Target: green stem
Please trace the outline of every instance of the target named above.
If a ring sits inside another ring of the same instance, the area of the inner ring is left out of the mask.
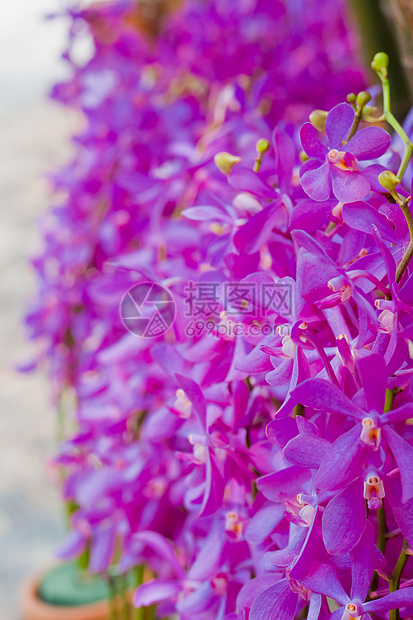
[[[90,557],[90,544],[88,543],[85,549],[77,559],[78,566],[81,573],[85,574],[88,570]]]
[[[400,124],[394,116],[391,111],[390,88],[389,80],[379,73],[382,84],[383,94],[383,104],[384,114],[387,121],[400,137],[402,139],[404,146],[404,154],[398,171],[397,176],[401,181],[405,173],[408,164],[413,154],[413,145]]]
[[[137,566],[132,569],[134,573],[134,587],[137,588],[143,584],[144,574],[144,564]],[[137,608],[133,607],[133,620],[144,620],[144,608]]]
[[[404,175],[407,168],[407,166],[412,156],[413,152],[413,146],[410,140],[408,144],[405,143],[405,149],[402,161],[399,168],[397,176],[400,179],[402,179]]]
[[[377,548],[384,554],[386,548],[387,542],[387,538],[386,536],[388,532],[385,513],[383,504],[377,511],[378,527],[378,531]],[[376,589],[377,591],[379,575],[375,570],[370,586],[369,591],[374,592]]]
[[[356,133],[362,117],[362,109],[356,112],[352,127],[351,128],[348,136],[346,142],[348,142]]]
[[[127,596],[127,580],[126,575],[120,575],[118,579],[120,584],[120,594],[122,605],[122,620],[130,620],[129,609],[129,604]]]
[[[390,87],[386,70],[385,74],[378,72],[382,84],[383,94],[383,102],[384,114],[387,121],[399,135],[403,142],[404,146],[404,154],[397,175],[398,178],[401,182],[413,153],[413,145],[405,132],[394,116],[391,112]],[[395,281],[399,283],[409,263],[413,256],[413,219],[409,208],[410,196],[400,206],[408,226],[410,237],[410,241],[407,249],[397,269]]]
[[[388,78],[384,78],[381,74],[379,74],[382,82],[383,96],[383,104],[384,114],[387,121],[399,135],[405,144],[410,143],[410,141],[407,135],[397,120],[394,116],[391,111],[390,86]]]
[[[356,100],[355,111],[356,111],[352,126],[346,141],[347,143],[356,133],[358,128],[361,121],[363,117],[363,113],[366,106],[371,99],[371,95],[367,92],[363,91],[358,94]]]
[[[118,620],[117,608],[116,601],[116,594],[117,596],[116,588],[115,579],[108,574],[108,579],[109,597],[108,601],[109,605],[109,620]]]
[[[395,396],[395,392],[392,390],[387,389],[386,392],[384,409],[384,413],[390,412],[393,408]]]
[[[390,593],[394,592],[398,590],[400,586],[400,581],[405,567],[410,556],[406,554],[407,543],[404,539],[402,549],[389,583],[389,591]],[[394,609],[389,612],[389,620],[399,620],[400,616],[399,613],[399,609]]]
[[[386,535],[388,531],[386,522],[386,518],[384,508],[382,505],[377,511],[378,525],[378,535],[377,546],[380,551],[384,554],[386,548],[387,542]]]
[[[410,237],[410,241],[407,249],[396,271],[395,281],[399,283],[409,263],[413,256],[413,218],[409,208],[410,196],[403,203],[400,207],[405,217],[408,226]]]

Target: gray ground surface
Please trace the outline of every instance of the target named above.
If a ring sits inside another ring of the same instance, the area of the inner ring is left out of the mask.
[[[28,258],[39,246],[39,237],[34,224],[48,206],[49,190],[43,175],[69,156],[68,137],[78,121],[55,105],[46,101],[44,95],[50,83],[65,72],[57,63],[58,50],[64,46],[64,24],[41,24],[40,12],[58,6],[51,0],[15,0],[4,5],[0,26],[0,336],[0,618],[7,620],[21,620],[19,593],[21,584],[28,575],[48,566],[53,560],[52,551],[61,538],[63,530],[57,486],[46,466],[47,459],[53,454],[56,420],[50,403],[46,379],[39,375],[18,375],[13,368],[16,363],[27,358],[33,350],[25,343],[21,320],[25,305],[34,291],[34,277],[28,265]]]

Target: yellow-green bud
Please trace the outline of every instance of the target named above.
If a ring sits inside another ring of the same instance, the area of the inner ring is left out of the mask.
[[[383,52],[378,52],[380,53],[375,54],[374,58],[371,64],[372,69],[381,74],[383,78],[387,78],[387,71],[389,64],[389,58],[387,54]]]
[[[325,128],[325,124],[328,112],[321,110],[316,110],[312,111],[309,116],[309,119],[311,123],[317,130],[322,132]]]
[[[394,192],[396,188],[400,183],[400,179],[396,177],[394,173],[388,170],[379,173],[378,179],[380,183],[386,190],[390,192]]]
[[[373,112],[377,111],[377,107],[373,106],[370,106],[366,105],[363,109],[363,118],[366,116],[370,116],[374,113]],[[377,122],[376,118],[375,121],[376,122]]]
[[[354,104],[356,101],[356,94],[354,93],[349,93],[346,98],[348,103],[350,104]]]
[[[269,150],[270,146],[270,142],[266,139],[259,139],[256,145],[256,149],[259,154],[263,154]]]
[[[367,91],[361,91],[357,96],[356,100],[357,104],[360,108],[364,108],[365,105],[370,101],[371,101],[372,97]]]
[[[230,154],[226,152],[220,152],[214,156],[214,161],[219,170],[224,174],[229,175],[235,165],[241,161],[241,158]]]

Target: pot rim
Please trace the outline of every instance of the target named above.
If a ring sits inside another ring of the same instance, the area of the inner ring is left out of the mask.
[[[38,589],[40,582],[40,577],[36,576],[27,580],[23,587],[23,610],[27,620],[105,620],[108,616],[108,604],[107,600],[99,601],[78,606],[61,606],[50,604],[40,599],[38,595]]]

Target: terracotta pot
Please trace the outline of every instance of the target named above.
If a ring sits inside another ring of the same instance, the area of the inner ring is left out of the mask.
[[[107,601],[101,601],[86,605],[68,607],[52,605],[40,600],[37,593],[40,581],[39,578],[32,578],[26,584],[23,591],[23,604],[24,620],[108,620],[109,616],[109,607]]]

